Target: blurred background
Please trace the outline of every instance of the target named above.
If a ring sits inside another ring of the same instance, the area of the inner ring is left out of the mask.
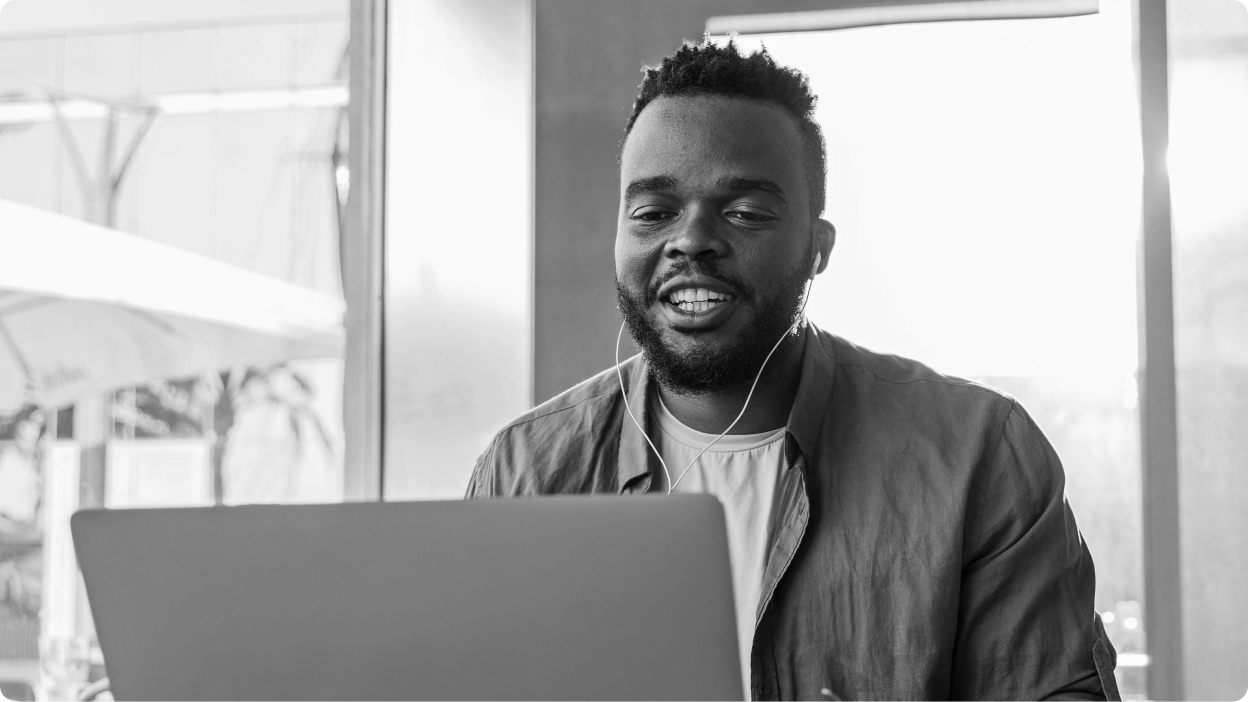
[[[1118,681],[1126,699],[1239,699],[1248,689],[1248,135],[1248,10],[1237,0],[973,0],[955,3],[723,0],[230,0],[166,3],[155,0],[13,0],[0,6],[0,573],[0,690],[13,699],[70,699],[106,673],[69,541],[68,517],[76,508],[459,498],[487,440],[511,418],[612,364],[615,330],[612,250],[618,197],[615,150],[644,66],[703,34],[767,51],[810,76],[829,149],[828,218],[838,227],[838,245],[807,309],[815,324],[878,351],[898,353],[1011,392],[1029,409],[1064,459],[1068,497],[1098,567],[1097,608],[1118,651]],[[1148,164],[1168,120],[1168,147],[1160,172]]]

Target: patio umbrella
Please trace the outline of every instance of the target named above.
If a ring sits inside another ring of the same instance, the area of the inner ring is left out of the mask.
[[[0,411],[10,411],[33,399],[47,407],[61,407],[84,397],[161,378],[180,378],[216,369],[297,359],[336,357],[342,353],[344,302],[339,298],[137,236],[0,199]]]

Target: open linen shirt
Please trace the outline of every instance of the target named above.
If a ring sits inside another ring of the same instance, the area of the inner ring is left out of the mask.
[[[918,699],[1117,699],[1114,651],[1094,610],[1094,566],[1064,496],[1064,476],[1058,457],[1032,420],[1013,398],[975,383],[944,376],[912,360],[874,353],[808,325],[804,335],[801,384],[786,426],[786,467],[776,488],[776,523],[765,569],[751,656],[751,696],[758,699]],[[540,405],[500,431],[478,461],[468,488],[469,498],[566,493],[644,493],[661,485],[660,468],[640,431],[628,417],[614,367]],[[640,355],[620,367],[632,409],[644,426],[654,431],[647,401],[651,380]]]

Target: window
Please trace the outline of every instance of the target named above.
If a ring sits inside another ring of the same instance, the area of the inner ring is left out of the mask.
[[[104,674],[69,540],[67,518],[76,508],[338,501],[344,498],[342,405],[344,314],[339,237],[347,191],[347,3],[267,3],[229,13],[184,5],[159,10],[165,19],[110,17],[79,27],[63,2],[7,7],[0,33],[0,192],[7,244],[27,266],[43,265],[36,288],[13,264],[0,271],[0,329],[6,341],[0,384],[0,663],[0,682],[14,698],[41,684],[52,698],[70,698],[83,683]],[[52,241],[63,248],[37,256]]]
[[[1248,425],[1248,204],[1243,196],[1248,181],[1248,10],[1234,0],[1184,0],[1168,4],[1170,87],[1170,173],[1173,207],[1173,251],[1179,454],[1179,516],[1182,574],[1183,648],[1185,695],[1191,699],[1240,699],[1248,685],[1248,605],[1243,594],[1248,577],[1248,512],[1243,503],[1248,491],[1248,440],[1242,428]]]
[[[533,32],[530,5],[513,0],[441,1],[391,4],[387,111],[385,412],[385,500],[461,499],[476,460],[496,432],[532,406],[532,208]]]
[[[829,178],[826,216],[839,230],[829,270],[815,281],[807,313],[815,324],[872,349],[916,358],[944,373],[971,378],[1015,395],[1041,426],[1064,461],[1067,495],[1098,568],[1096,605],[1119,652],[1118,678],[1124,695],[1143,699],[1147,657],[1143,602],[1135,278],[1139,212],[1140,145],[1127,4],[1104,2],[1099,14],[1062,18],[925,23],[736,37],[746,47],[764,45],[777,61],[806,71],[820,100],[817,115],[827,139]]]

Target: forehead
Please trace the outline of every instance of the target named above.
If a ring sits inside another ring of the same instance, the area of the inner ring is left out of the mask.
[[[634,179],[669,175],[680,181],[714,179],[724,175],[767,178],[780,183],[795,195],[806,188],[796,187],[803,179],[803,154],[801,136],[794,118],[777,105],[764,101],[716,96],[666,96],[649,103],[638,117],[621,153],[621,181],[626,184]]]

